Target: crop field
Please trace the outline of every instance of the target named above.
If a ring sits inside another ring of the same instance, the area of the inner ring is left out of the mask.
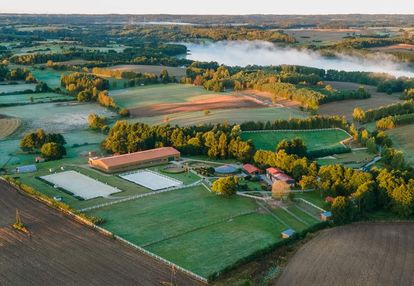
[[[34,103],[44,103],[56,101],[65,101],[73,100],[73,97],[72,97],[65,95],[54,93],[29,93],[27,94],[2,95],[0,95],[0,106],[3,105],[14,105],[12,104],[18,105]]]
[[[375,156],[375,154],[371,154],[366,150],[353,150],[353,151],[349,153],[337,154],[330,156],[322,158],[317,159],[318,164],[322,165],[332,165],[339,164],[349,168],[360,168],[371,161]]]
[[[269,131],[247,132],[243,132],[241,136],[243,140],[252,140],[257,149],[266,150],[275,150],[278,143],[284,139],[287,140],[291,140],[295,138],[300,138],[303,140],[309,151],[335,148],[343,146],[340,142],[351,137],[344,130],[336,129],[328,129],[326,130],[293,131]]]
[[[354,108],[359,107],[364,110],[374,108],[399,102],[403,102],[399,98],[401,94],[396,93],[389,95],[385,93],[377,92],[375,87],[371,86],[362,85],[365,89],[371,93],[371,98],[365,99],[357,99],[341,101],[333,102],[321,105],[319,108],[318,113],[322,115],[336,115],[345,116],[348,120],[352,120],[352,116]],[[356,83],[336,82],[331,82],[327,81],[324,83],[332,85],[335,89],[340,90],[353,90],[358,89],[361,85]]]
[[[35,89],[36,84],[6,84],[8,85],[3,84],[1,85],[0,86],[0,94],[5,94],[18,92],[22,92],[27,90],[31,90],[34,91]]]
[[[320,286],[331,285],[380,285],[412,285],[413,281],[412,270],[414,266],[414,252],[412,246],[414,242],[414,223],[407,222],[403,223],[371,223],[365,222],[323,230],[313,239],[302,246],[290,260],[278,281],[276,285],[303,285],[305,280],[307,285],[316,285]]]
[[[209,110],[211,111],[207,116],[203,111],[187,112],[183,112],[159,116],[143,117],[137,117],[133,119],[129,119],[130,122],[143,122],[152,125],[158,125],[167,124],[184,126],[199,125],[213,123],[213,124],[226,122],[239,124],[245,122],[247,118],[252,121],[271,121],[279,119],[300,118],[308,117],[306,113],[292,108],[280,107],[270,107],[268,108],[246,108]]]
[[[21,124],[21,120],[17,118],[11,117],[2,117],[0,114],[0,140],[5,138],[9,136],[15,132],[20,126]]]
[[[156,195],[142,198],[96,209],[89,212],[90,215],[99,216],[105,220],[103,227],[127,240],[169,260],[202,276],[206,277],[271,244],[281,240],[280,232],[290,227],[298,231],[302,230],[308,226],[299,221],[288,213],[278,219],[264,211],[260,207],[255,201],[241,197],[223,198],[210,193],[203,186],[195,186]]]
[[[111,70],[126,71],[130,71],[140,73],[151,73],[159,75],[163,69],[167,70],[170,76],[174,76],[178,78],[185,76],[186,76],[186,70],[185,68],[175,67],[171,67],[155,65],[117,65],[115,66],[114,66],[107,68]]]
[[[414,124],[409,124],[411,125],[407,125],[395,128],[387,131],[387,134],[389,134],[394,144],[394,148],[396,148],[404,152],[404,156],[407,161],[412,164],[414,164]]]
[[[89,285],[93,284],[106,285],[125,285],[129,284],[142,285],[165,285],[171,280],[171,268],[164,264],[150,257],[121,244],[113,239],[102,235],[50,208],[17,192],[4,182],[0,180],[0,285],[7,285],[11,284],[20,285]],[[29,230],[31,235],[16,231],[10,225],[14,223],[16,209],[19,210],[22,220]],[[198,285],[200,284],[177,270],[174,281],[179,285]]]

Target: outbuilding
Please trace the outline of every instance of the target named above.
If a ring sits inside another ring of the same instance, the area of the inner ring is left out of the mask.
[[[36,165],[26,165],[24,166],[16,167],[16,173],[25,173],[36,172],[37,170],[37,169]]]
[[[288,229],[286,230],[285,230],[282,232],[281,233],[282,238],[284,238],[285,239],[290,237],[295,234],[295,231],[292,229]]]
[[[261,173],[261,170],[255,166],[251,164],[244,164],[242,168],[244,172],[248,174],[254,176],[252,175],[257,175]]]
[[[332,217],[332,212],[328,211],[326,212],[321,213],[321,215],[320,216],[322,221],[327,221],[331,219]]]

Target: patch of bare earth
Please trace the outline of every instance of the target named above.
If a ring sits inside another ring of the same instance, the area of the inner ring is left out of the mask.
[[[302,246],[291,259],[275,285],[282,286],[286,285],[329,286],[334,285],[343,286],[366,285],[364,286],[413,285],[414,281],[413,271],[414,267],[414,223],[410,222],[402,223],[359,223],[325,230],[319,233],[317,237]]]
[[[15,132],[20,126],[21,124],[21,120],[18,118],[8,117],[1,115],[0,116],[0,139],[3,139],[9,136]]]
[[[224,95],[217,95],[216,97],[205,99],[200,99],[187,102],[179,103],[164,103],[147,106],[136,108],[130,109],[130,114],[133,116],[137,116],[141,117],[146,116],[153,116],[171,114],[182,112],[190,112],[207,110],[222,109],[245,108],[262,108],[266,106],[262,101],[248,96]]]
[[[284,107],[295,108],[299,108],[300,106],[300,102],[294,101],[280,97],[276,98],[271,94],[272,93],[255,90],[243,90],[245,91],[240,91],[236,92],[236,94],[241,95],[252,97],[257,99],[265,103],[265,104],[269,104],[275,106]]]
[[[0,285],[199,285],[200,283],[178,271],[174,275],[170,267],[111,238],[106,237],[91,229],[67,217],[61,213],[16,191],[5,182],[0,180]],[[30,235],[15,230],[11,226],[15,221],[15,214],[17,208],[20,213],[22,221],[29,230]]]

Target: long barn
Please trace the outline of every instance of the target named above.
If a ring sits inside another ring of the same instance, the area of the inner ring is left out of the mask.
[[[89,159],[89,165],[92,167],[108,173],[113,173],[120,172],[157,165],[165,164],[171,161],[180,159],[180,152],[172,147],[164,147],[143,151],[120,155],[116,155],[108,157],[97,157]]]

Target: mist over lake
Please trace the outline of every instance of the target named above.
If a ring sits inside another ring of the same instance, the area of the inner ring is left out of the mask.
[[[397,77],[401,76],[414,77],[414,70],[410,70],[408,66],[400,63],[393,62],[391,58],[383,55],[367,59],[338,54],[336,58],[327,58],[316,52],[287,48],[279,47],[269,42],[257,41],[220,41],[222,42],[198,44],[190,43],[184,43],[191,52],[187,56],[188,59],[200,61],[215,61],[221,64],[232,66],[263,65],[280,65],[284,64],[314,67],[325,69],[331,69],[349,71],[382,72],[388,73]]]

